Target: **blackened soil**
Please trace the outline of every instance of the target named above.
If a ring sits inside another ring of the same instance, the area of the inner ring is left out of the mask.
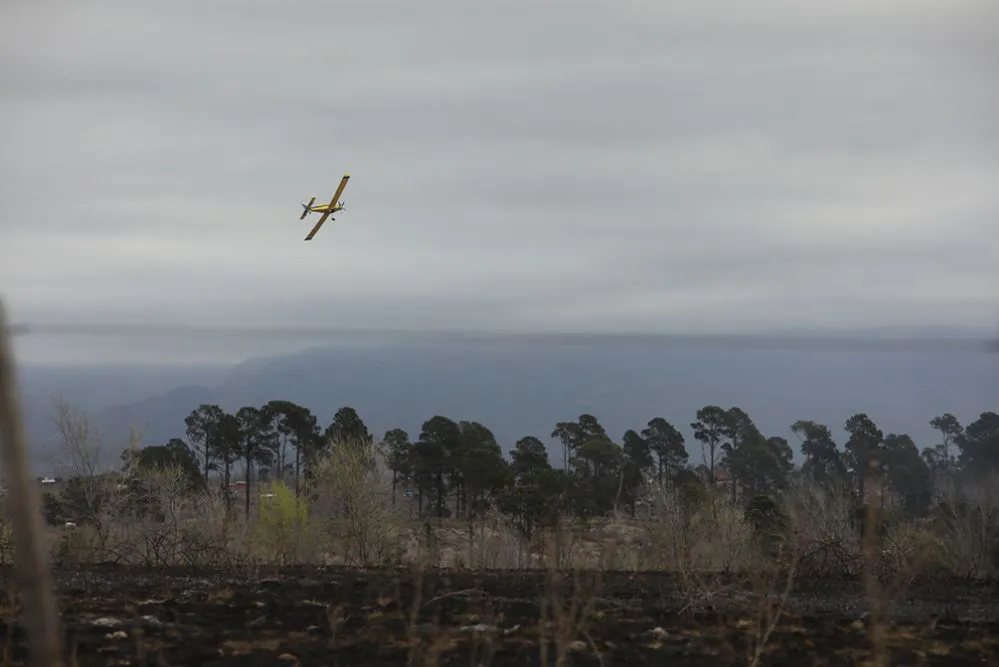
[[[872,658],[867,606],[857,581],[805,581],[788,600],[772,632],[765,632],[774,614],[765,610],[779,599],[779,585],[764,586],[734,579],[685,584],[663,573],[611,573],[568,575],[553,581],[546,573],[519,571],[418,573],[407,570],[359,570],[324,568],[293,568],[244,575],[100,567],[56,572],[68,648],[79,665],[462,665],[553,665],[564,651],[566,665],[747,665],[758,650],[761,665],[856,665]],[[885,609],[885,640],[891,665],[999,665],[999,586],[996,582],[941,581],[908,585],[904,594],[896,591]],[[16,603],[9,603],[0,628],[0,641],[15,664],[27,664],[26,642],[16,617]]]

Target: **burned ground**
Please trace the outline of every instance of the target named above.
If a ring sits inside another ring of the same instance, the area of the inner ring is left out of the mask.
[[[769,622],[765,587],[735,578],[711,578],[694,584],[663,573],[607,572],[564,576],[553,581],[547,573],[523,571],[436,571],[291,568],[238,574],[217,572],[91,567],[56,571],[68,648],[79,665],[358,665],[555,665],[561,651],[570,665],[746,665],[758,644],[759,628]],[[999,660],[999,582],[946,581],[912,583],[887,601],[884,627],[892,665],[979,665]],[[824,581],[801,581],[787,600],[779,622],[763,644],[760,665],[855,665],[870,657],[869,618],[861,584],[854,580]],[[26,661],[25,639],[16,618],[16,600],[9,600],[2,629],[7,654],[15,665]],[[771,588],[769,603],[782,596]]]

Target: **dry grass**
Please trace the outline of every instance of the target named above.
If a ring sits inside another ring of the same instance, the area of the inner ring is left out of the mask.
[[[473,521],[450,519],[413,520],[392,505],[390,495],[381,493],[381,481],[365,471],[365,483],[352,485],[348,466],[331,466],[321,472],[324,490],[316,494],[300,530],[272,530],[255,506],[248,517],[240,512],[227,512],[223,492],[213,489],[186,496],[177,492],[177,470],[156,471],[146,483],[165,512],[159,519],[138,517],[122,507],[92,523],[46,527],[44,541],[53,560],[61,564],[109,562],[144,566],[188,566],[316,564],[359,566],[426,566],[467,569],[538,569],[610,571],[669,571],[694,580],[715,573],[749,573],[761,567],[759,544],[742,507],[719,495],[693,509],[683,510],[674,489],[649,487],[647,508],[636,517],[618,516],[585,521],[566,518],[557,528],[544,531],[528,543],[502,513],[491,512]],[[809,576],[851,576],[861,573],[872,557],[882,577],[900,587],[920,576],[988,577],[999,574],[996,558],[999,507],[985,506],[954,517],[889,521],[872,554],[865,553],[863,537],[850,521],[854,508],[848,497],[811,485],[800,485],[782,503],[790,519],[798,567]],[[10,522],[0,516],[0,563],[14,562]]]

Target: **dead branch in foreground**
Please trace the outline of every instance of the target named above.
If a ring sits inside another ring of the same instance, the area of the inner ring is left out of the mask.
[[[26,620],[34,663],[45,667],[62,665],[60,633],[58,627],[58,615],[42,540],[43,534],[40,493],[33,481],[27,452],[12,348],[3,305],[0,301],[0,451],[6,472],[9,495],[19,501],[9,504],[15,544],[15,567],[24,603]]]

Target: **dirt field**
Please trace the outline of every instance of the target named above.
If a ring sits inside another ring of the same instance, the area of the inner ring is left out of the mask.
[[[670,575],[614,573],[583,575],[552,585],[544,573],[519,571],[414,573],[406,570],[365,571],[324,568],[293,568],[242,575],[105,568],[57,571],[68,647],[75,652],[78,665],[463,665],[556,665],[561,652],[567,665],[749,665],[758,643],[760,612],[766,608],[762,588],[734,581],[713,581],[696,591]],[[913,585],[887,605],[885,626],[892,665],[999,665],[999,583],[940,581]],[[790,595],[779,623],[763,644],[759,665],[856,665],[871,657],[863,594],[859,582],[812,582]],[[24,639],[8,599],[0,639],[13,664],[25,664]]]

